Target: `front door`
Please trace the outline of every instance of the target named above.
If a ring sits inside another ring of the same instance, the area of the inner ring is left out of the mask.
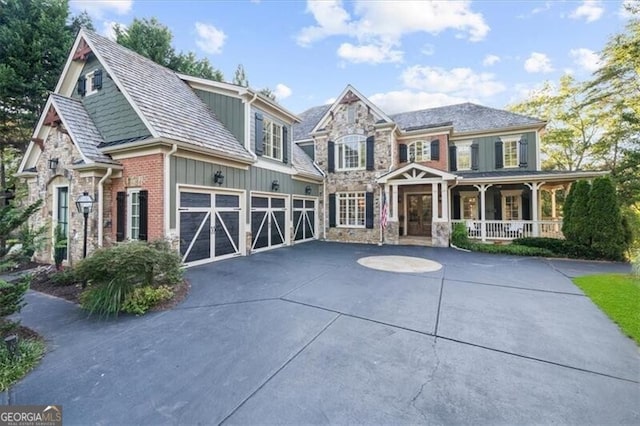
[[[413,236],[431,236],[432,214],[432,194],[407,194],[407,216],[408,220],[407,227],[407,234]]]

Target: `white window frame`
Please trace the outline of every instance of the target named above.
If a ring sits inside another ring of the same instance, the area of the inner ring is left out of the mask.
[[[456,144],[457,149],[456,150],[456,165],[458,171],[468,170],[472,170],[472,155],[471,148],[472,142],[467,142],[461,143]],[[468,158],[469,160],[468,167],[462,167],[460,160],[462,151],[468,152]]]
[[[477,191],[459,191],[460,201],[460,218],[463,219],[475,220],[479,220],[479,211],[480,207],[479,204],[478,195],[479,195]],[[464,213],[465,213],[464,205],[465,199],[476,199],[475,208],[475,213],[474,217],[465,217]]]
[[[275,122],[267,118],[264,118],[263,123],[263,156],[269,158],[280,161],[282,161],[283,157],[283,125]],[[276,155],[273,154],[274,148],[276,151]]]
[[[85,75],[85,95],[83,96],[88,96],[97,93],[98,91],[94,86],[93,81],[94,71],[91,71]]]
[[[132,240],[139,240],[140,222],[140,199],[139,197],[141,189],[139,188],[132,188],[127,190],[127,208],[126,212],[127,216],[127,226],[126,235],[127,239]],[[133,218],[133,201],[134,195],[137,195],[138,204],[137,225],[138,236],[135,239],[133,236],[133,227],[134,223]]]
[[[366,224],[366,192],[338,192],[336,195],[336,226],[343,228],[365,228]],[[350,204],[353,204],[355,214],[353,223],[350,223],[349,218],[349,210]],[[341,214],[343,203],[346,203],[345,208],[345,216],[344,214],[345,221],[343,221],[343,217]],[[363,207],[360,209],[360,204]]]
[[[424,140],[419,140],[410,143],[408,147],[408,151],[409,159],[416,162],[422,162],[431,160],[431,142]],[[418,144],[420,147],[420,152],[418,152]]]
[[[519,167],[519,143],[520,137],[512,137],[503,139],[503,168],[515,168]],[[512,142],[515,146],[515,163],[509,165],[507,162],[507,144],[512,144]]]
[[[338,139],[335,144],[335,158],[336,170],[341,171],[366,170],[366,138],[364,135],[356,134],[348,134],[350,135],[345,135]],[[345,147],[352,144],[357,144],[356,151],[358,155],[357,163],[357,167],[346,167],[347,160]]]
[[[506,190],[501,192],[501,204],[503,220],[522,220],[522,190]],[[517,218],[512,218],[506,219],[507,205],[507,197],[515,197],[518,201],[518,213]]]

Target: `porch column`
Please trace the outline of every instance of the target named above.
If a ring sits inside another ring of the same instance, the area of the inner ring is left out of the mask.
[[[554,188],[550,190],[551,196],[551,215],[553,220],[557,219],[556,206],[556,198],[557,188]]]
[[[448,205],[448,185],[446,181],[441,182],[441,189],[440,194],[441,192],[442,206],[442,219],[447,220],[447,222],[449,218]]]
[[[393,206],[393,215],[392,215],[395,220],[399,220],[398,203],[398,196],[399,198],[398,189],[399,189],[398,185],[392,185],[392,200],[391,202]]]
[[[439,218],[438,211],[438,183],[434,182],[432,184],[432,216],[434,220]]]
[[[493,185],[491,184],[479,184],[474,186],[480,193],[480,209],[481,231],[481,239],[483,242],[486,241],[486,233],[485,202],[485,194],[487,189]]]
[[[526,186],[530,188],[532,193],[531,198],[531,204],[533,227],[533,236],[535,237],[539,236],[539,232],[538,215],[538,206],[539,188],[546,182],[534,182],[530,183],[525,183]]]

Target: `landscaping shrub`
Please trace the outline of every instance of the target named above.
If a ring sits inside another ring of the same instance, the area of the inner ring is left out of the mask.
[[[26,303],[24,301],[24,296],[29,287],[31,280],[30,275],[25,275],[20,280],[13,283],[9,283],[3,280],[0,280],[0,337],[4,337],[15,329],[19,323],[17,322],[7,320],[6,317],[19,312]]]
[[[143,286],[174,285],[180,282],[182,278],[181,259],[178,253],[171,249],[169,243],[162,241],[149,243],[141,241],[134,241],[116,245],[112,247],[99,249],[90,257],[80,262],[75,269],[76,280],[88,282],[90,286],[81,296],[81,305],[91,313],[97,313],[102,316],[114,315],[121,311],[125,300],[130,293],[137,287]]]
[[[173,296],[173,290],[168,286],[162,285],[158,287],[149,287],[151,286],[137,287],[127,295],[122,306],[122,311],[138,315],[141,315],[145,313],[152,307],[161,302],[171,299]]]
[[[63,269],[55,272],[48,278],[55,284],[61,286],[65,286],[72,285],[79,282],[74,271],[68,267],[67,269]]]
[[[67,252],[68,242],[64,233],[61,226],[57,225],[55,229],[54,244],[54,262],[57,270],[61,270],[63,261],[67,258]]]
[[[562,254],[565,250],[566,241],[561,239],[541,237],[525,237],[523,238],[518,238],[513,240],[512,243],[516,245],[520,245],[530,247],[534,247],[541,248],[549,250],[554,253],[558,254]]]
[[[500,245],[476,243],[472,243],[469,248],[474,251],[487,253],[504,254],[524,256],[534,256],[553,257],[554,253],[548,249],[535,247],[531,247],[513,244],[504,245]]]
[[[45,352],[45,346],[41,341],[33,339],[20,339],[18,343],[18,356],[12,358],[5,344],[0,344],[0,392],[6,390],[14,383],[26,375],[38,362]]]
[[[451,244],[459,248],[468,248],[470,244],[467,231],[465,224],[461,223],[454,223],[451,236]]]
[[[572,220],[572,210],[575,198],[575,183],[571,188],[565,199],[563,206],[563,217],[562,232],[566,239],[572,239],[575,237],[575,233]]]
[[[592,227],[590,223],[589,202],[591,187],[590,183],[583,180],[575,182],[572,188],[572,192],[575,192],[571,208],[570,225],[571,235],[565,235],[566,239],[577,243],[583,246],[590,247],[592,238]]]
[[[623,260],[630,238],[625,235],[625,229],[623,225],[622,216],[618,201],[614,184],[609,177],[599,177],[594,180],[591,189],[588,203],[589,219],[589,224],[588,224],[591,247],[594,251],[600,254],[604,258],[614,260]]]

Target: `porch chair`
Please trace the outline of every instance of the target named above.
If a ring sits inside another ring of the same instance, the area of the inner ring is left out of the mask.
[[[466,224],[467,230],[469,237],[477,237],[480,233],[480,231],[476,226],[475,222],[471,220],[466,220]]]
[[[518,238],[523,237],[524,231],[524,224],[521,222],[516,221],[509,223],[507,230],[507,237],[512,238]]]

